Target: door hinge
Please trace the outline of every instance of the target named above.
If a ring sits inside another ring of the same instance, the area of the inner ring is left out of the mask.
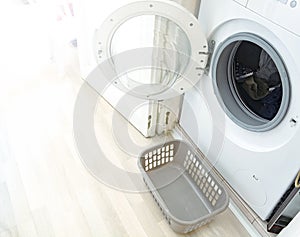
[[[208,42],[208,57],[206,66],[204,74],[205,73],[207,76],[208,74],[210,69],[212,57],[215,47],[215,42],[216,41],[212,40]]]

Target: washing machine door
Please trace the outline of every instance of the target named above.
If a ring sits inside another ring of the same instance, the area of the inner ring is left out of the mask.
[[[102,74],[99,80],[103,80],[108,84],[116,87],[121,91],[143,99],[152,100],[165,100],[182,94],[194,86],[201,78],[204,73],[208,57],[208,46],[207,41],[200,24],[193,14],[177,3],[170,1],[137,1],[124,6],[118,9],[110,15],[96,31],[94,45],[95,55]]]

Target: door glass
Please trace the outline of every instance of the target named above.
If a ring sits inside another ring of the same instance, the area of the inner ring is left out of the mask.
[[[232,68],[233,72],[233,83],[236,89],[236,93],[248,110],[255,115],[269,121],[275,117],[279,110],[282,99],[282,81],[278,69],[269,54],[259,46],[251,42],[243,41],[238,43],[235,55],[234,55]]]
[[[151,92],[151,94],[159,93],[164,90],[170,87],[174,82],[185,70],[188,64],[191,53],[191,44],[185,32],[174,22],[164,17],[153,15],[143,15],[141,16],[133,17],[121,24],[114,33],[110,46],[110,52],[112,56],[131,50],[145,48],[147,48],[144,59],[150,62],[151,67],[147,68],[138,68],[120,76],[121,82],[129,89],[133,89],[142,86],[146,86]],[[114,60],[114,65],[117,70],[122,67],[121,62]]]

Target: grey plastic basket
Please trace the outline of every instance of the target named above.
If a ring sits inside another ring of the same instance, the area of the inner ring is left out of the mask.
[[[197,154],[191,146],[184,142],[178,140],[174,140],[149,149],[142,153],[139,159],[139,165],[145,182],[168,222],[174,231],[180,233],[187,233],[196,229],[212,220],[214,216],[222,212],[227,208],[229,200],[228,195],[221,182],[205,163],[201,156]]]

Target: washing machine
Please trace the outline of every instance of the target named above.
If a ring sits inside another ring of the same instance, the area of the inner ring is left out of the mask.
[[[300,27],[298,23],[300,19],[300,1],[289,0],[202,0],[200,9],[199,18],[210,46],[210,56],[206,74],[193,90],[185,94],[180,121],[181,126],[196,144],[206,155],[236,192],[242,197],[261,219],[266,220],[271,214],[273,210],[293,181],[300,167],[299,150],[300,133],[299,129],[300,109],[300,101],[298,97],[300,90]]]
[[[184,64],[183,77],[178,77],[172,83],[170,88],[178,94],[175,104],[174,122],[179,121],[180,126],[206,156],[232,187],[263,220],[267,219],[292,182],[300,167],[300,160],[297,156],[300,138],[299,124],[300,114],[300,101],[296,98],[300,90],[300,28],[298,24],[300,17],[300,2],[292,0],[201,0],[198,20],[188,11],[178,4],[168,0],[152,1],[125,1],[116,0],[104,5],[100,1],[90,0],[80,4],[81,32],[78,43],[80,53],[81,69],[84,80],[96,64],[103,59],[109,58],[115,48],[119,53],[123,48],[113,47],[114,43],[122,42],[126,45],[132,44],[132,48],[138,47],[137,38],[147,42],[149,35],[139,36],[131,40],[123,41],[129,37],[145,30],[155,28],[152,32],[150,46],[155,41],[160,45],[169,45],[171,49],[179,50],[193,60],[188,61],[182,60],[175,60],[179,69]],[[103,95],[115,108],[119,101],[124,101],[118,110],[145,136],[155,135],[157,122],[169,123],[169,110],[158,110],[154,101],[165,99],[158,92],[156,97],[140,98],[129,96],[125,101],[118,88],[112,87]],[[144,15],[153,17],[149,24],[141,28]],[[99,35],[94,31],[104,22]],[[132,18],[131,28],[125,27]],[[121,5],[130,4],[117,10]],[[123,84],[118,79],[115,84]],[[113,38],[119,35],[119,41]],[[124,30],[120,30],[122,25]]]

